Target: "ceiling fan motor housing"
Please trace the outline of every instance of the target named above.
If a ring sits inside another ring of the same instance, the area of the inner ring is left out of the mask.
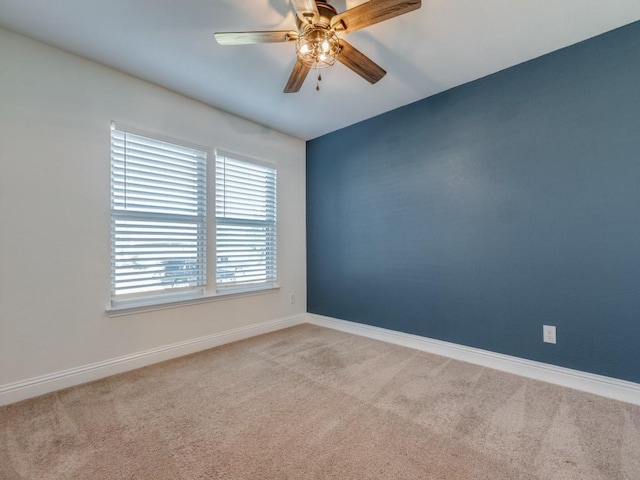
[[[331,5],[325,1],[321,0],[316,0],[316,5],[319,15],[317,22],[313,22],[313,16],[310,16],[309,23],[314,25],[326,28],[330,28],[330,24],[331,20],[337,13],[336,9]],[[306,25],[297,17],[296,18],[297,26],[299,31],[303,31]]]

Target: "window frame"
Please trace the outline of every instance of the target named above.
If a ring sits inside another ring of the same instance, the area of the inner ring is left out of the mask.
[[[112,121],[109,132],[110,144],[109,154],[110,168],[110,184],[109,189],[110,211],[110,306],[108,310],[113,312],[193,300],[204,297],[207,289],[209,273],[208,259],[209,247],[209,210],[210,194],[208,190],[211,149],[194,143],[131,127]],[[134,210],[128,211],[115,208],[114,195],[115,190],[114,175],[114,131],[146,138],[153,141],[196,151],[203,155],[202,164],[197,168],[202,169],[202,183],[199,187],[196,196],[202,196],[202,212],[192,217],[176,214],[153,212],[138,212]],[[201,280],[198,285],[183,287],[174,290],[174,288],[126,294],[117,292],[115,285],[116,272],[115,268],[116,249],[115,245],[116,228],[115,224],[118,220],[135,219],[141,221],[158,222],[175,220],[181,217],[176,223],[190,224],[196,224],[198,242],[201,246],[197,248],[197,264],[202,266],[197,275]]]

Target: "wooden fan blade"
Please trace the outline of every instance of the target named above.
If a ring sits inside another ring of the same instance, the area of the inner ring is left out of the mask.
[[[337,31],[352,32],[368,26],[400,15],[421,8],[421,0],[371,0],[367,2],[354,7],[334,16],[331,20],[331,26]]]
[[[339,41],[342,48],[336,59],[346,66],[372,84],[373,84],[380,80],[386,73],[386,71],[343,39]]]
[[[316,5],[315,0],[290,0],[293,6],[299,19],[304,23],[313,24],[318,21],[319,17],[319,12]]]
[[[298,58],[292,72],[284,89],[284,93],[294,93],[299,91],[311,67],[302,63]]]
[[[246,32],[216,32],[214,35],[217,42],[221,45],[240,45],[247,44],[270,43],[293,41],[298,38],[298,32],[294,31],[250,31]]]

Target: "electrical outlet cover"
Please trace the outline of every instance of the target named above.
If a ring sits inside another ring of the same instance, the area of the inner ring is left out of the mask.
[[[556,328],[555,326],[543,325],[543,341],[546,343],[556,344]]]

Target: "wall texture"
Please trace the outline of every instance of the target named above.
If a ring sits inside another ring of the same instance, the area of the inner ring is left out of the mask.
[[[307,268],[309,312],[359,322],[627,380],[640,382],[640,63],[640,22],[617,30],[316,139],[307,143]],[[542,324],[557,325],[558,345],[542,343]]]
[[[263,322],[305,314],[305,143],[108,68],[0,29],[0,282],[0,386],[103,361]],[[110,300],[110,176],[110,121],[181,140],[276,162],[278,167],[279,263],[280,292],[212,302],[108,319],[105,312]],[[296,292],[296,304],[289,304],[289,292]]]

